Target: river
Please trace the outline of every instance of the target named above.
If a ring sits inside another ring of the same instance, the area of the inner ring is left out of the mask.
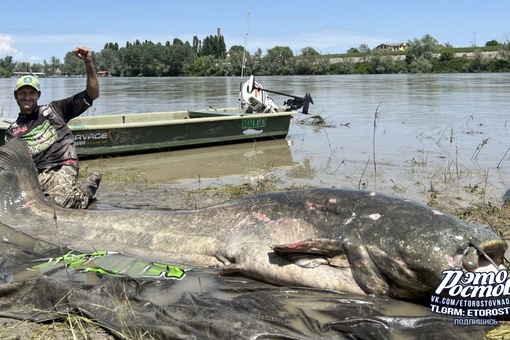
[[[272,170],[289,185],[302,185],[370,189],[427,202],[430,191],[445,192],[470,202],[474,199],[492,200],[499,203],[502,195],[510,185],[510,167],[508,107],[510,88],[510,74],[403,74],[395,75],[276,76],[256,78],[266,89],[301,96],[310,91],[314,101],[310,115],[299,115],[294,118],[286,141],[276,141],[127,157],[84,163],[87,168],[99,167],[104,171],[130,171],[131,175],[145,181],[172,184],[193,183],[200,177],[202,185],[207,182],[220,184],[260,177]],[[93,115],[176,110],[195,108],[237,106],[240,79],[236,77],[193,78],[100,78],[101,96],[85,114]],[[67,96],[84,89],[85,78],[41,78],[41,103]],[[15,79],[0,79],[0,117],[16,117],[18,110],[12,95]],[[326,127],[313,124],[313,115],[325,119]],[[276,104],[282,104],[286,97],[273,94]]]

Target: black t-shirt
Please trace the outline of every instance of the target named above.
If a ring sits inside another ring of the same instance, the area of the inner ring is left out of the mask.
[[[71,97],[60,100],[50,102],[50,104],[38,106],[30,115],[20,115],[15,122],[11,124],[5,135],[6,141],[16,137],[21,138],[26,141],[37,169],[42,170],[48,168],[59,167],[66,164],[78,168],[78,159],[74,143],[74,137],[70,129],[67,124],[71,119],[78,116],[87,110],[91,106],[93,101],[87,93],[84,91]]]

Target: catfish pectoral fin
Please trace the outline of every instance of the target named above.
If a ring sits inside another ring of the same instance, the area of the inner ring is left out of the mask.
[[[240,264],[229,264],[220,268],[219,275],[231,275],[236,273],[245,274],[246,276],[247,272],[247,271],[244,265]]]
[[[296,252],[305,253],[321,254],[324,255],[333,256],[340,253],[343,253],[342,245],[339,240],[335,239],[321,238],[315,238],[311,239],[308,239],[298,242],[293,243],[276,245],[272,245],[271,248],[277,253],[298,253]]]

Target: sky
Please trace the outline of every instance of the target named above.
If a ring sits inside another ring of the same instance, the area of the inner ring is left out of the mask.
[[[505,42],[510,38],[510,27],[508,18],[510,11],[510,1],[502,0],[429,0],[425,1],[401,0],[225,0],[138,0],[110,1],[106,0],[68,1],[44,0],[4,1],[0,8],[0,59],[10,55],[17,62],[41,63],[55,55],[62,63],[65,54],[78,46],[87,46],[98,53],[108,42],[117,42],[121,48],[129,42],[150,40],[154,43],[171,41],[175,38],[192,43],[194,35],[201,40],[210,35],[216,35],[219,27],[224,38],[227,49],[234,45],[244,46],[252,54],[260,47],[264,54],[268,49],[278,46],[289,46],[296,56],[304,47],[311,47],[322,54],[344,53],[350,48],[365,44],[372,49],[382,43],[399,43],[421,38],[428,33],[442,44],[449,43],[455,47],[484,46],[487,41],[494,40]]]

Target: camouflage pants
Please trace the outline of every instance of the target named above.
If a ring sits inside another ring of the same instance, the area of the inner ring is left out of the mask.
[[[73,167],[65,165],[58,169],[46,169],[39,173],[39,181],[44,193],[48,199],[50,201],[60,206],[68,208],[86,209],[91,202],[95,192],[77,183],[78,175],[78,170]]]

